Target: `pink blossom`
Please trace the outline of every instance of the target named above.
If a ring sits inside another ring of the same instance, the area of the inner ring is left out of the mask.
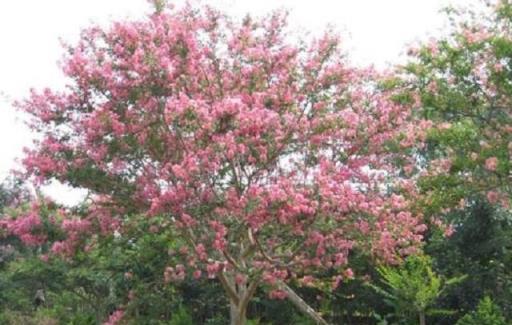
[[[116,310],[110,315],[107,321],[102,324],[105,325],[115,325],[119,324],[124,316],[124,311],[122,310]]]
[[[269,292],[269,297],[272,299],[277,299],[282,300],[286,299],[288,295],[287,294],[285,291],[281,290],[273,290]]]
[[[216,262],[212,263],[208,263],[206,269],[208,274],[208,278],[215,278],[216,274],[220,271],[221,267],[220,263]]]
[[[499,199],[499,195],[498,192],[494,191],[488,191],[487,194],[487,198],[489,202],[493,204],[497,203]]]
[[[303,285],[308,286],[313,286],[314,279],[313,277],[308,275],[309,276],[304,276],[301,281]]]
[[[335,276],[331,284],[331,289],[334,290],[339,287],[340,283],[342,282],[343,278],[341,275],[337,275],[339,276]]]
[[[498,159],[495,157],[489,157],[491,158],[487,158],[485,162],[485,168],[490,171],[496,171],[498,163]]]
[[[504,68],[503,64],[499,62],[498,62],[493,65],[493,69],[497,72],[502,72]]]
[[[237,283],[239,285],[245,283],[246,281],[247,280],[245,275],[238,273],[235,276],[235,283]]]
[[[455,231],[454,227],[452,226],[454,225],[448,225],[444,231],[444,237],[451,237]]]
[[[194,279],[198,279],[200,278],[202,274],[201,270],[195,270],[193,273],[193,277]]]

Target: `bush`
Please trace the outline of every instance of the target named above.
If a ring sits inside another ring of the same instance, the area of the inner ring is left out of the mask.
[[[459,320],[456,324],[459,325],[506,325],[507,323],[501,312],[500,308],[487,296],[481,300],[477,308],[477,310],[467,314]]]
[[[192,325],[193,323],[192,317],[185,307],[181,306],[172,316],[172,317],[169,323],[171,325]]]

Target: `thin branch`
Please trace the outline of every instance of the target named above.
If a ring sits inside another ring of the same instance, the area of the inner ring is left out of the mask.
[[[241,270],[241,268],[240,266],[226,250],[223,250],[223,254],[226,259],[227,259],[229,263],[231,263],[236,269]]]

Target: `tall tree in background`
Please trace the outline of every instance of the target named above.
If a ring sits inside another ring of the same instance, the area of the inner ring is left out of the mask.
[[[512,5],[508,0],[494,2],[494,7],[488,6],[483,13],[477,13],[466,10],[449,10],[450,16],[453,26],[449,36],[435,40],[424,46],[411,50],[413,61],[405,67],[412,81],[416,94],[421,102],[423,117],[432,120],[436,126],[429,132],[427,146],[429,159],[433,159],[419,184],[428,195],[426,202],[432,211],[464,205],[480,195],[485,196],[491,204],[500,204],[508,209],[512,191],[510,180],[512,145],[512,102],[510,78],[512,73]]]
[[[230,302],[232,324],[244,324],[248,304],[259,286],[268,288],[272,297],[289,299],[318,322],[325,323],[286,283],[291,281],[307,285],[317,281],[317,271],[328,271],[334,288],[351,274],[349,256],[352,249],[386,262],[397,262],[399,257],[415,251],[425,229],[420,217],[410,212],[405,198],[393,190],[402,180],[394,164],[410,159],[404,154],[424,128],[423,123],[409,124],[410,108],[392,101],[392,93],[379,89],[373,81],[377,77],[373,72],[349,67],[343,59],[338,38],[330,32],[311,42],[291,42],[287,32],[285,15],[279,13],[260,19],[246,18],[239,23],[210,8],[160,8],[142,21],[113,23],[110,28],[92,27],[83,31],[79,44],[69,47],[62,67],[69,81],[64,91],[37,91],[17,106],[32,115],[31,126],[43,136],[33,150],[28,150],[23,162],[28,176],[39,184],[55,179],[71,186],[88,189],[90,194],[86,213],[74,214],[64,210],[42,221],[36,210],[18,216],[5,223],[6,230],[19,236],[29,245],[40,246],[53,239],[44,232],[45,222],[56,224],[66,236],[53,241],[49,254],[71,257],[80,249],[90,250],[101,238],[123,233],[130,225],[128,215],[139,215],[156,220],[150,230],[153,234],[169,233],[169,251],[161,251],[181,261],[162,269],[166,281],[205,277],[218,278]],[[122,316],[113,314],[112,322]]]
[[[509,213],[489,204],[483,197],[469,207],[459,211],[454,211],[446,216],[447,221],[457,225],[454,234],[448,238],[443,238],[438,235],[431,236],[424,250],[435,259],[437,271],[446,276],[466,274],[467,278],[464,282],[448,293],[440,302],[444,309],[459,310],[459,313],[436,321],[440,324],[453,324],[466,311],[470,311],[476,308],[480,299],[487,295],[492,296],[495,303],[499,305],[507,318],[512,317],[512,307],[509,303],[512,299],[512,220]]]
[[[510,1],[500,0],[484,5],[480,13],[467,9],[449,9],[448,14],[452,25],[447,35],[410,50],[411,60],[405,67],[407,84],[422,105],[418,111],[422,117],[433,121],[433,127],[428,133],[426,145],[420,152],[422,168],[418,184],[424,198],[421,202],[426,215],[436,222],[452,223],[453,227],[446,230],[448,235],[455,229],[454,235],[447,239],[436,236],[429,237],[426,252],[433,256],[440,273],[450,276],[466,273],[468,277],[465,283],[447,297],[443,302],[445,307],[468,311],[476,307],[478,300],[487,294],[492,296],[495,302],[501,305],[507,317],[511,315],[510,303],[512,288],[510,231],[511,227],[510,201],[512,190],[510,186],[512,145],[512,87],[510,82],[512,75],[512,5]],[[451,325],[456,319],[448,318],[438,322]]]

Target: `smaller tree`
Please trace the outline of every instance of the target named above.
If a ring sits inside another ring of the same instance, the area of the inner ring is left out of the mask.
[[[507,323],[501,312],[500,308],[496,305],[493,302],[487,295],[480,302],[477,310],[470,313],[466,315],[457,322],[457,325],[503,325],[507,324]]]
[[[436,301],[442,294],[449,287],[464,280],[465,276],[456,277],[446,280],[444,280],[433,271],[431,267],[431,258],[425,255],[414,255],[406,259],[404,264],[399,267],[385,266],[380,266],[377,272],[381,275],[385,288],[380,287],[370,284],[378,293],[385,297],[385,302],[395,309],[395,315],[402,315],[403,319],[408,325],[414,318],[418,317],[420,325],[426,325],[426,315],[436,313],[448,313],[451,311],[443,310],[437,310],[432,308]]]

